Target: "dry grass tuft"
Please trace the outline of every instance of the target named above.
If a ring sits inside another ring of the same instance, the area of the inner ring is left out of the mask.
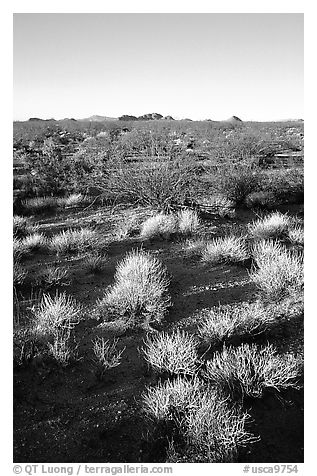
[[[178,230],[180,234],[185,235],[189,235],[193,234],[197,232],[199,228],[201,223],[200,222],[197,212],[189,209],[185,209],[185,210],[180,211],[177,216],[178,220]]]
[[[249,258],[249,253],[246,246],[245,242],[242,238],[233,236],[227,237],[214,239],[206,244],[206,246],[202,252],[202,261],[212,264],[227,263],[231,263],[233,264],[243,262]]]
[[[95,231],[87,228],[82,228],[78,230],[71,230],[63,231],[56,235],[52,237],[49,245],[51,250],[57,254],[62,255],[74,253],[82,253],[89,249],[94,248],[97,244],[98,240]]]
[[[248,225],[248,230],[251,237],[256,240],[277,239],[282,239],[287,237],[288,231],[292,221],[288,215],[278,212],[274,212]]]
[[[177,217],[173,215],[161,214],[148,218],[143,224],[142,223],[140,237],[146,239],[154,238],[169,239],[173,235],[177,233],[178,227]]]

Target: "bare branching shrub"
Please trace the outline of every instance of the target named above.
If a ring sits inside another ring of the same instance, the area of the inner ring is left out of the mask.
[[[261,333],[268,329],[270,325],[274,322],[274,318],[269,309],[264,307],[259,301],[252,303],[244,303],[236,305],[220,305],[211,309],[206,309],[199,312],[199,317],[201,317],[201,321],[198,328],[200,338],[205,342],[211,345],[216,344],[237,335],[256,335]]]
[[[249,254],[245,243],[243,239],[238,237],[232,236],[227,237],[214,239],[206,244],[206,246],[202,252],[202,260],[209,263],[213,264],[224,263],[236,263],[243,262],[249,258]]]
[[[143,223],[140,236],[145,239],[156,238],[169,239],[173,235],[177,233],[178,229],[178,225],[177,216],[170,214],[159,214],[149,218]]]
[[[199,228],[200,224],[200,221],[197,212],[193,210],[187,209],[186,209],[179,212],[177,217],[178,219],[178,230],[180,234],[185,235],[190,235],[197,232]]]
[[[194,337],[183,331],[177,330],[170,335],[164,332],[157,334],[152,337],[148,337],[144,342],[144,348],[142,349],[145,359],[154,370],[160,373],[167,373],[171,375],[177,375],[181,374],[186,375],[194,375],[197,370],[198,359],[197,352],[197,342]]]
[[[258,288],[263,298],[276,300],[289,295],[301,293],[304,285],[303,266],[303,256],[300,254],[295,254],[273,242],[263,242],[254,248],[253,254],[257,267],[253,269],[250,275],[251,280]]]
[[[39,281],[43,286],[48,288],[52,287],[61,286],[66,286],[70,284],[68,270],[62,267],[54,265],[47,265],[44,269],[40,274]]]
[[[17,215],[14,215],[13,220],[13,234],[14,238],[19,239],[26,237],[28,235],[33,233],[37,231],[38,227],[37,225],[32,224],[28,218]]]
[[[178,378],[172,381],[168,380],[163,383],[159,383],[156,387],[148,389],[147,393],[143,395],[144,409],[148,417],[156,423],[163,422],[171,422],[178,431],[179,437],[182,441],[180,460],[189,462],[231,462],[236,461],[239,449],[258,440],[245,430],[245,423],[248,418],[247,414],[243,414],[236,408],[230,408],[224,398],[220,397],[216,391],[204,387],[202,383],[196,378],[189,380]]]
[[[268,345],[260,348],[254,344],[251,345],[243,344],[236,348],[223,348],[222,352],[216,352],[211,360],[207,362],[206,367],[205,375],[211,384],[215,386],[226,395],[230,395],[233,398],[247,396],[258,398],[262,397],[264,389],[269,388],[279,391],[291,387],[296,387],[300,374],[300,368],[298,360],[293,355],[289,354],[282,356],[278,355],[272,345]]]
[[[106,190],[107,195],[115,196],[117,201],[128,201],[132,203],[138,203],[142,205],[157,207],[163,211],[167,211],[178,205],[183,205],[188,197],[191,184],[194,179],[194,168],[192,164],[185,160],[180,160],[161,157],[152,157],[151,160],[144,160],[136,167],[126,162],[114,163],[106,178],[101,180],[100,188]]]
[[[260,171],[255,170],[248,166],[244,166],[240,165],[222,167],[218,172],[217,176],[218,190],[229,200],[235,203],[235,205],[241,205],[249,194],[260,189],[262,178]]]
[[[97,305],[98,311],[107,320],[122,318],[131,326],[148,326],[150,322],[161,320],[170,304],[170,299],[167,293],[169,281],[167,277],[167,272],[161,263],[154,257],[142,250],[133,250],[120,262],[117,268],[114,279],[114,283],[106,292],[103,298]]]
[[[118,350],[117,346],[118,344],[118,339],[114,339],[111,343],[107,340],[102,337],[98,337],[92,342],[93,346],[94,358],[93,362],[96,369],[96,374],[99,379],[103,378],[107,370],[116,367],[120,365],[123,352],[124,352],[125,348]]]
[[[29,364],[37,354],[38,351],[37,346],[36,338],[32,328],[26,327],[19,327],[14,330],[13,337],[13,356],[14,364],[19,367]]]
[[[100,254],[98,251],[88,255],[84,258],[83,263],[83,265],[86,270],[91,273],[98,274],[102,272],[105,268],[108,259],[107,255]]]
[[[71,343],[71,328],[59,328],[55,329],[53,338],[52,342],[48,342],[47,344],[49,352],[53,357],[56,361],[64,367],[68,365],[70,361],[76,358],[76,347],[73,347]]]
[[[286,237],[291,223],[291,219],[288,215],[278,212],[274,212],[269,215],[258,220],[248,225],[248,229],[249,233],[252,238],[257,240],[274,239],[280,239]]]
[[[34,312],[34,325],[37,333],[44,337],[53,335],[56,332],[60,330],[72,330],[78,323],[81,317],[82,310],[79,304],[77,304],[73,297],[68,296],[64,293],[57,293],[54,297],[44,294],[39,306]]]
[[[149,418],[155,421],[172,420],[175,415],[175,413],[180,414],[188,411],[189,407],[195,403],[203,387],[201,382],[196,378],[188,380],[179,376],[172,381],[167,379],[164,383],[159,383],[157,386],[148,388],[146,393],[143,394],[143,407],[146,414]]]
[[[187,451],[193,455],[193,461],[197,462],[220,463],[231,463],[237,461],[239,449],[247,446],[259,440],[245,429],[245,425],[249,418],[247,414],[241,412],[238,408],[229,406],[225,400],[220,398],[216,393],[209,391],[208,393],[201,395],[197,402],[186,414],[182,423],[187,444]]]
[[[82,228],[78,230],[69,230],[63,231],[56,235],[52,237],[49,246],[52,251],[59,255],[84,252],[88,249],[94,248],[97,244],[98,239],[95,231],[88,228]]]

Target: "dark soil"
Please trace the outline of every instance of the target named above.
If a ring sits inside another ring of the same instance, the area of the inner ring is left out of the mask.
[[[141,245],[155,254],[166,266],[171,276],[171,285],[170,289],[173,305],[160,328],[165,329],[180,327],[194,331],[197,323],[192,316],[200,309],[222,304],[253,300],[256,296],[256,290],[249,281],[247,267],[225,265],[209,266],[186,256],[177,240],[172,242],[156,241],[142,243],[136,237],[116,242],[111,236],[114,226],[127,215],[128,211],[105,211],[88,210],[41,220],[41,230],[49,235],[67,227],[80,226],[94,226],[109,242],[107,249],[109,260],[105,270],[98,276],[83,271],[80,257],[59,260],[70,269],[71,284],[64,289],[86,307],[86,318],[77,327],[75,333],[78,346],[78,360],[64,369],[48,359],[36,359],[27,366],[14,369],[14,462],[146,462],[164,461],[164,446],[160,440],[155,445],[148,437],[149,426],[142,412],[142,394],[148,385],[156,384],[156,377],[149,372],[139,351],[145,334],[141,332],[119,333],[119,348],[126,347],[121,365],[108,371],[103,381],[97,380],[92,362],[92,339],[98,336],[113,337],[115,332],[103,327],[93,317],[92,309],[97,299],[102,297],[105,287],[111,284],[116,266],[126,252]],[[240,462],[265,462],[294,463],[303,461],[303,391],[295,390],[280,394],[267,394],[261,399],[245,402],[246,408],[253,419],[249,425],[253,433],[262,439],[240,454]],[[271,342],[284,352],[290,350],[302,353],[303,341],[303,327],[302,318],[276,329],[273,333],[259,337],[259,343]],[[29,258],[25,263],[29,273],[29,282],[17,292],[25,298],[30,294],[33,282],[44,264],[57,261],[55,256],[43,254]],[[205,223],[205,233],[212,235],[222,234],[228,223],[224,220],[214,220]],[[250,212],[243,212],[229,224],[240,227],[255,216]],[[143,209],[138,212],[147,216],[148,210]]]

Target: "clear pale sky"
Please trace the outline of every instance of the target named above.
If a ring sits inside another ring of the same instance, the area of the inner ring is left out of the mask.
[[[223,120],[235,114],[244,120],[275,120],[291,118],[304,118],[303,81],[304,14],[215,14],[211,13],[197,14],[30,14],[14,14],[14,120],[23,120],[33,117],[60,119],[66,117],[82,118],[95,114],[115,117],[125,114],[140,115],[151,112],[182,118]]]

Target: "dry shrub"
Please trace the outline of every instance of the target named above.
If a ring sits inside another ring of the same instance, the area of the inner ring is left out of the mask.
[[[145,347],[142,349],[145,359],[154,370],[160,373],[166,373],[172,375],[177,375],[181,374],[186,375],[194,375],[197,370],[198,359],[197,352],[197,342],[194,337],[183,331],[177,330],[170,335],[164,332],[158,333],[152,337],[148,337],[144,342]]]
[[[293,253],[273,242],[262,242],[253,248],[253,256],[257,267],[250,273],[251,280],[258,288],[262,296],[266,299],[272,300],[277,300],[287,296],[301,293],[304,285],[303,266],[303,256],[297,253]]]
[[[168,380],[147,391],[143,396],[144,409],[148,417],[157,425],[163,423],[173,425],[175,429],[174,434],[178,435],[178,443],[179,449],[175,447],[174,454],[178,456],[180,461],[195,462],[232,462],[237,460],[239,448],[249,445],[258,440],[245,430],[245,425],[248,415],[242,412],[237,408],[230,408],[224,398],[220,397],[218,393],[212,389],[205,388],[203,384],[196,378],[189,380],[178,378],[172,381]]]
[[[76,302],[74,298],[63,293],[56,293],[54,297],[45,294],[42,299],[38,308],[34,312],[34,324],[37,334],[44,337],[52,335],[60,330],[72,330],[78,323],[81,317],[82,311],[81,307]]]
[[[300,374],[300,368],[298,360],[292,355],[288,354],[283,356],[277,355],[273,345],[268,345],[264,347],[259,347],[255,345],[243,344],[236,348],[228,347],[224,347],[222,352],[216,352],[211,360],[206,363],[205,377],[225,395],[230,395],[233,399],[246,396],[257,398],[262,397],[263,392],[267,387],[279,391],[291,387],[296,387]]]
[[[161,420],[172,420],[175,415],[174,412],[181,414],[186,412],[190,407],[198,399],[198,395],[202,392],[203,386],[202,382],[197,378],[189,380],[179,376],[173,380],[167,380],[163,383],[160,382],[157,386],[148,388],[146,393],[143,394],[143,407],[145,412],[148,417],[156,422]]]
[[[161,320],[170,305],[170,299],[167,293],[169,283],[166,270],[156,258],[147,253],[142,250],[133,250],[121,261],[117,267],[114,279],[114,283],[106,292],[103,298],[97,305],[97,311],[99,315],[103,315],[105,320],[124,319],[129,326],[148,326],[150,322]]]
[[[202,250],[202,260],[206,262],[211,264],[228,263],[238,263],[243,262],[249,258],[249,254],[245,243],[242,238],[233,236],[227,237],[214,239],[207,243],[206,247]]]
[[[257,301],[253,303],[243,303],[236,305],[220,305],[211,309],[206,309],[199,312],[199,317],[201,321],[198,328],[199,335],[202,340],[208,344],[213,345],[235,336],[248,335],[256,335],[261,333],[268,329],[274,322],[274,318],[269,308],[265,308],[261,302]]]
[[[107,370],[116,367],[120,365],[123,352],[124,352],[125,348],[118,350],[117,346],[118,342],[118,339],[116,339],[111,343],[107,340],[101,337],[97,337],[93,342],[93,347],[94,357],[93,361],[96,371],[97,378],[102,379],[104,376]]]

